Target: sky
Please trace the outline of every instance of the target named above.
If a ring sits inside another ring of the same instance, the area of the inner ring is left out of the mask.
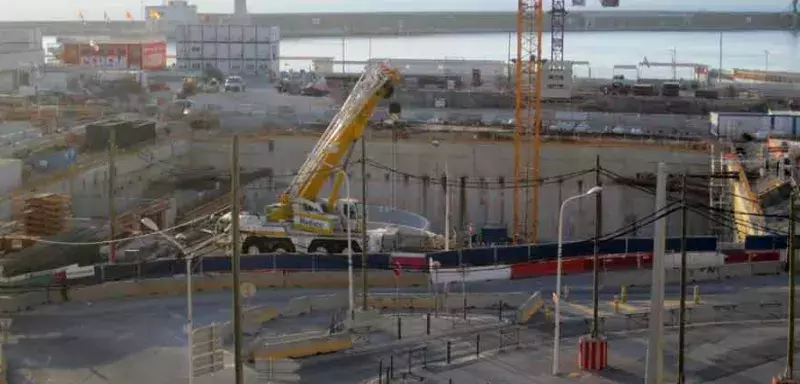
[[[440,11],[499,11],[515,9],[516,0],[495,1],[491,0],[266,0],[248,0],[248,10],[253,13],[339,12]],[[131,12],[137,19],[142,16],[142,4],[155,5],[161,2],[157,0],[90,0],[86,1],[52,0],[0,0],[0,8],[14,11],[0,13],[0,20],[75,20],[79,11],[88,19],[102,20],[105,11],[113,19],[123,19],[126,12]],[[787,11],[791,9],[791,0],[621,0],[619,10],[667,10],[774,11]],[[201,12],[216,13],[230,13],[233,9],[233,0],[195,0],[189,2],[197,5]],[[600,9],[599,0],[587,0],[587,9]]]

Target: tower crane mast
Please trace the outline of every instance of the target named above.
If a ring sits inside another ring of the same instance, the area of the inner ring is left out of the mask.
[[[527,241],[532,242],[537,241],[538,225],[539,170],[540,162],[541,131],[542,115],[541,117],[542,54],[543,18],[543,0],[518,0],[517,17],[517,36],[515,70],[515,119],[514,150],[513,226],[513,238],[515,243],[520,240],[520,235],[524,234]],[[520,191],[521,187],[525,189],[525,204],[521,205]],[[524,224],[519,220],[523,205],[525,214]]]

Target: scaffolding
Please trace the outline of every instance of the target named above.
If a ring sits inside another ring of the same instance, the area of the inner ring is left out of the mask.
[[[720,143],[714,143],[709,146],[710,150],[710,166],[709,189],[709,205],[711,208],[709,213],[710,217],[715,217],[719,216],[721,212],[728,212],[732,210],[730,181],[722,177],[729,168],[726,162],[724,146]],[[733,232],[729,227],[724,225],[718,220],[712,220],[710,224],[711,233],[719,239],[726,242],[733,241]]]

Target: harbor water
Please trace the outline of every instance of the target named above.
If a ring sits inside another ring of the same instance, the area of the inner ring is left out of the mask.
[[[800,39],[797,34],[786,31],[739,31],[735,32],[575,32],[565,34],[565,60],[588,62],[588,65],[575,65],[575,75],[582,77],[608,78],[613,75],[615,65],[634,65],[645,62],[656,63],[690,63],[703,64],[713,68],[734,69],[733,68],[779,71],[798,71],[796,63],[800,61]],[[280,55],[284,57],[332,57],[336,60],[364,61],[370,58],[392,58],[446,60],[507,60],[516,57],[515,35],[501,34],[466,34],[423,36],[316,38],[296,39],[283,39]],[[672,78],[672,67],[642,66],[640,76],[647,78]],[[311,69],[311,60],[284,60],[281,67],[286,70]],[[693,68],[680,68],[676,70],[677,77],[687,79],[693,77]],[[542,48],[545,56],[550,57],[550,34],[544,33]],[[52,46],[57,42],[54,37],[46,37],[44,46]],[[362,67],[355,65],[345,67],[346,71],[358,72]],[[168,55],[175,55],[175,43],[168,45]],[[636,76],[629,71],[620,73],[631,78]]]

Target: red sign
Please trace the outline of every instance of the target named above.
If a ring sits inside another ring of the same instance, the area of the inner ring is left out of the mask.
[[[150,70],[163,69],[166,67],[167,55],[167,44],[164,42],[154,42],[142,44],[141,68],[145,70]]]
[[[393,271],[395,278],[399,278],[400,274],[401,276],[402,267],[399,262],[395,262],[395,265]]]

